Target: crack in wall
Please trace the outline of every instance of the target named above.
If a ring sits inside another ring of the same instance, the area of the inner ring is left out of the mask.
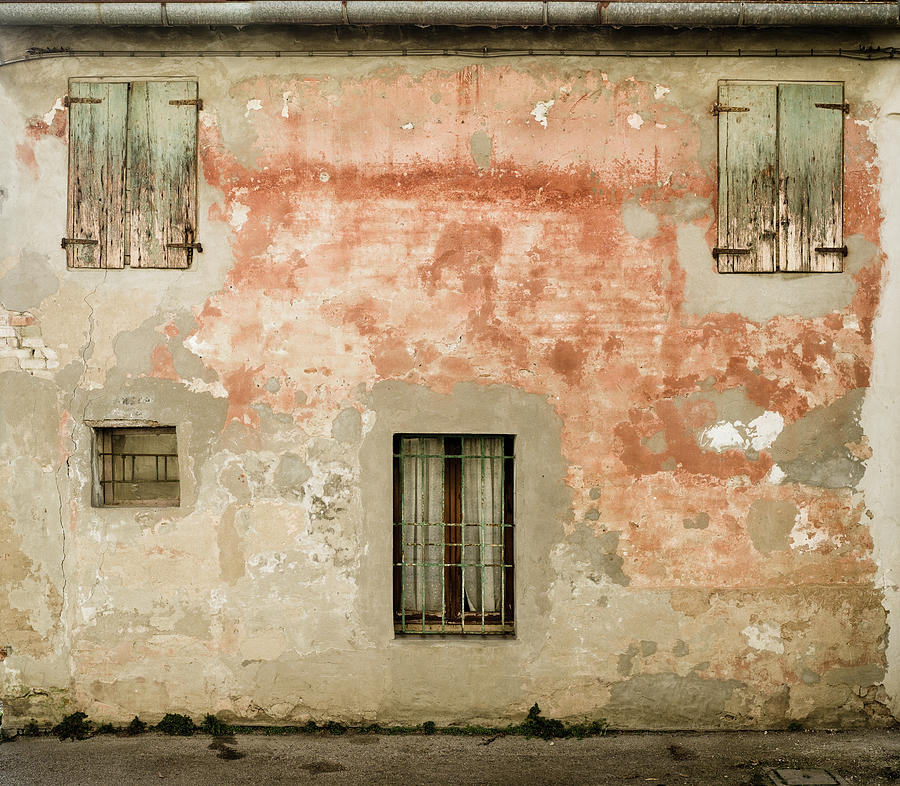
[[[79,422],[73,421],[70,427],[69,438],[71,449],[56,468],[55,475],[55,482],[59,504],[58,513],[61,535],[61,548],[60,569],[62,581],[62,608],[60,612],[60,624],[71,630],[71,625],[65,625],[66,616],[71,613],[67,589],[68,579],[66,571],[67,554],[67,537],[63,495],[60,480],[60,474],[65,464],[65,477],[69,480],[72,476],[71,458],[77,453],[78,445],[75,434]],[[88,353],[94,345],[94,307],[88,299],[95,296],[100,286],[106,282],[108,271],[104,271],[103,278],[84,296],[83,301],[89,308],[87,337],[79,353],[82,365],[81,372],[72,389],[68,402],[63,403],[67,413],[73,406],[87,371]],[[69,659],[69,674],[70,690],[74,688],[74,670],[70,652]],[[84,422],[88,404],[87,396],[81,414],[81,422]]]

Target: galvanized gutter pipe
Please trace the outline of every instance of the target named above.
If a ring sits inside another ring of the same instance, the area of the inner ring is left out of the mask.
[[[861,0],[845,2],[838,0],[818,0],[779,2],[724,0],[709,2],[632,2],[628,0],[589,3],[582,0],[260,0],[213,2],[0,2],[0,25],[60,26],[87,25],[116,26],[235,26],[277,24],[317,25],[520,26],[552,27],[577,25],[609,27],[653,26],[672,27],[753,27],[766,26],[877,27],[900,25],[900,0]]]

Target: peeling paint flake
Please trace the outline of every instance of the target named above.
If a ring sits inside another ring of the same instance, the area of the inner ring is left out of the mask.
[[[635,129],[640,129],[644,123],[643,118],[636,112],[631,114],[627,117],[627,121],[630,126]]]
[[[247,102],[246,106],[246,110],[244,114],[245,118],[249,117],[250,111],[258,111],[262,109],[262,101],[259,99],[252,99]]]
[[[778,654],[784,654],[785,650],[781,627],[773,622],[763,622],[745,627],[741,632],[746,639],[749,646],[755,650],[772,652]]]
[[[718,452],[735,449],[761,451],[771,446],[784,428],[784,419],[779,413],[767,411],[746,424],[740,421],[729,422],[720,421],[704,430],[699,439],[699,444],[703,447]]]
[[[52,109],[43,116],[43,120],[48,127],[52,125],[54,119],[57,112],[65,111],[65,108],[62,97],[58,97]]]
[[[545,129],[548,125],[547,114],[556,102],[552,99],[545,102],[538,102],[530,113],[540,125],[541,124]]]
[[[250,210],[249,206],[243,204],[238,202],[233,202],[230,209],[229,223],[235,231],[240,231],[246,222],[248,218]]]

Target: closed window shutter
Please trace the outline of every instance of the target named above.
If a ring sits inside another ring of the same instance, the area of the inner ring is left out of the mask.
[[[124,263],[125,184],[127,101],[128,83],[102,83],[72,82],[69,93],[69,143],[68,228],[65,245],[68,266],[74,268],[122,268]]]
[[[196,223],[198,90],[196,82],[172,81],[168,82],[136,82],[132,84],[129,102],[128,150],[129,154],[130,229],[129,234],[130,266],[138,267],[188,268],[192,259]]]
[[[843,268],[842,231],[843,86],[839,84],[810,84],[785,84],[779,86],[779,195],[780,231],[779,269],[784,271],[841,272]]]
[[[718,146],[719,181],[718,200],[718,243],[717,252],[719,272],[771,272],[775,270],[777,182],[777,93],[775,85],[726,84],[719,85]]]

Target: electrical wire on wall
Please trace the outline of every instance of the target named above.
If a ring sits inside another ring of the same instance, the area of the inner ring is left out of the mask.
[[[324,57],[422,57],[503,58],[548,57],[701,58],[836,58],[869,61],[890,60],[900,56],[900,47],[862,47],[854,49],[742,49],[628,49],[502,48],[482,47],[478,48],[405,48],[383,49],[355,48],[276,50],[80,50],[65,48],[31,48],[22,56],[0,62],[0,67],[38,60],[58,58],[280,58]]]

